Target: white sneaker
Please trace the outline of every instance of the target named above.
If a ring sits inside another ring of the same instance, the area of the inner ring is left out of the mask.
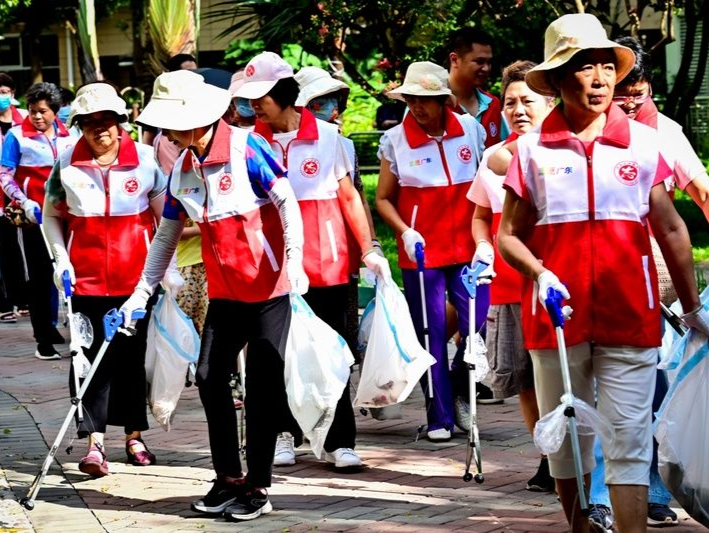
[[[325,452],[325,460],[329,463],[333,464],[337,468],[349,468],[362,466],[362,461],[352,448],[340,448],[332,452]]]
[[[296,461],[295,457],[294,440],[293,436],[287,432],[278,434],[275,451],[273,465],[276,466],[287,466],[294,465]]]
[[[459,396],[454,399],[455,419],[455,423],[458,428],[465,432],[468,432],[470,428],[471,423],[470,404],[463,398]]]
[[[447,429],[441,428],[428,432],[427,435],[428,439],[433,442],[440,442],[447,441],[451,439],[451,432]]]

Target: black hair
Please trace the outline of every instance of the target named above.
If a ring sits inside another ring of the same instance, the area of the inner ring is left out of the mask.
[[[61,93],[62,105],[65,106],[71,104],[75,97],[75,95],[70,89],[63,87],[59,87],[60,95]]]
[[[0,86],[5,86],[9,88],[13,91],[15,90],[16,86],[14,81],[12,77],[8,74],[4,72],[0,73]]]
[[[53,112],[57,113],[62,106],[62,98],[59,89],[55,84],[46,82],[41,82],[35,84],[30,87],[25,95],[28,107],[40,101],[44,100]]]
[[[489,34],[479,29],[470,27],[465,27],[454,31],[449,35],[448,51],[457,53],[460,57],[472,49],[474,44],[489,46],[493,46],[493,39]]]
[[[195,57],[190,54],[183,53],[177,54],[169,58],[165,65],[166,69],[170,72],[177,71],[181,69],[181,64],[187,61],[192,61],[196,63]]]
[[[652,65],[650,55],[646,52],[641,43],[637,38],[630,36],[624,36],[616,39],[615,42],[631,49],[635,55],[635,64],[626,77],[617,84],[617,87],[626,87],[644,81],[652,84]]]
[[[289,77],[278,80],[274,87],[266,94],[269,96],[283,109],[294,106],[300,91],[299,86],[294,77]]]

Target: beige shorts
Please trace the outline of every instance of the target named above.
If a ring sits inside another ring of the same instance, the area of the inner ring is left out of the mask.
[[[584,343],[567,348],[573,395],[594,406],[594,377],[597,389],[597,408],[611,423],[615,430],[615,438],[611,445],[603,450],[605,462],[605,484],[638,485],[649,485],[649,472],[652,455],[652,438],[651,419],[658,353],[656,348],[642,348],[622,346],[606,347]],[[564,392],[557,350],[532,350],[536,394],[541,418],[557,407]],[[558,452],[549,456],[550,473],[554,478],[569,479],[575,477],[573,457],[568,434]],[[591,472],[595,466],[593,447],[594,441],[593,436],[580,436],[582,463],[585,474]]]
[[[491,388],[495,398],[509,398],[525,390],[534,388],[533,364],[529,353],[525,348],[522,336],[521,313],[521,304],[490,305],[487,316],[487,330],[486,339],[487,355],[491,372]]]

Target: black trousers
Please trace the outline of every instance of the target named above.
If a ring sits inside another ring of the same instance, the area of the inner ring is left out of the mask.
[[[145,357],[147,333],[151,304],[145,318],[138,321],[136,325],[137,333],[131,337],[116,332],[83,398],[84,421],[78,427],[79,438],[83,438],[94,432],[105,433],[107,425],[123,426],[125,434],[148,429],[146,409],[146,388]],[[104,340],[103,318],[108,311],[119,308],[127,300],[128,296],[111,297],[91,296],[73,296],[72,301],[74,312],[83,314],[90,320],[94,334],[94,341],[89,349],[83,351],[89,360],[93,362]],[[70,367],[69,385],[73,396],[74,392],[73,367]]]
[[[26,268],[28,276],[28,300],[31,322],[35,339],[38,343],[51,343],[52,334],[55,328],[52,322],[52,306],[53,268],[49,254],[38,224],[20,229],[20,240],[24,254]]]
[[[311,287],[303,297],[313,310],[315,314],[345,338],[346,333],[349,289],[347,284],[328,287]],[[339,448],[355,448],[356,430],[355,416],[350,395],[350,385],[349,380],[337,405],[334,419],[327,436],[324,446],[325,451],[332,452]],[[293,418],[288,430],[294,435],[296,443],[302,442],[302,432]]]
[[[196,377],[202,403],[206,414],[213,465],[217,474],[237,477],[242,474],[236,416],[230,383],[231,375],[235,372],[238,353],[248,342],[248,355],[246,359],[246,424],[248,483],[256,487],[267,487],[271,485],[272,465],[278,429],[293,419],[288,406],[283,375],[285,348],[290,325],[291,309],[288,296],[282,296],[262,302],[251,303],[214,299],[209,301]]]
[[[24,264],[18,241],[18,229],[7,220],[4,216],[0,216],[0,277],[2,281],[0,288],[0,313],[12,311],[15,305],[19,307],[27,304],[26,287]]]

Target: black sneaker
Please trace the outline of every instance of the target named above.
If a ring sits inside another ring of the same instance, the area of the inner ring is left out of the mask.
[[[612,512],[610,508],[604,505],[591,504],[589,507],[589,523],[591,531],[601,533],[607,533],[613,531],[613,526],[614,520]]]
[[[554,480],[551,476],[549,470],[548,457],[543,457],[540,462],[537,472],[526,484],[526,490],[534,492],[555,492],[555,484]]]
[[[679,524],[677,514],[672,511],[668,505],[649,503],[648,506],[648,512],[647,525],[653,527],[670,527]]]
[[[46,343],[39,343],[34,354],[37,359],[44,360],[57,360],[61,359],[61,355],[57,351],[52,344]]]
[[[272,506],[265,491],[253,490],[239,495],[234,503],[228,506],[224,512],[224,517],[229,521],[242,521],[251,520],[256,518],[263,514],[269,514],[272,510]]]
[[[224,512],[226,508],[236,500],[238,495],[241,492],[243,485],[228,483],[218,478],[212,481],[214,484],[211,490],[202,498],[193,502],[191,506],[191,510],[201,513],[218,515]]]
[[[491,389],[479,381],[476,385],[476,400],[478,404],[502,404],[504,400],[500,398],[495,398]]]

